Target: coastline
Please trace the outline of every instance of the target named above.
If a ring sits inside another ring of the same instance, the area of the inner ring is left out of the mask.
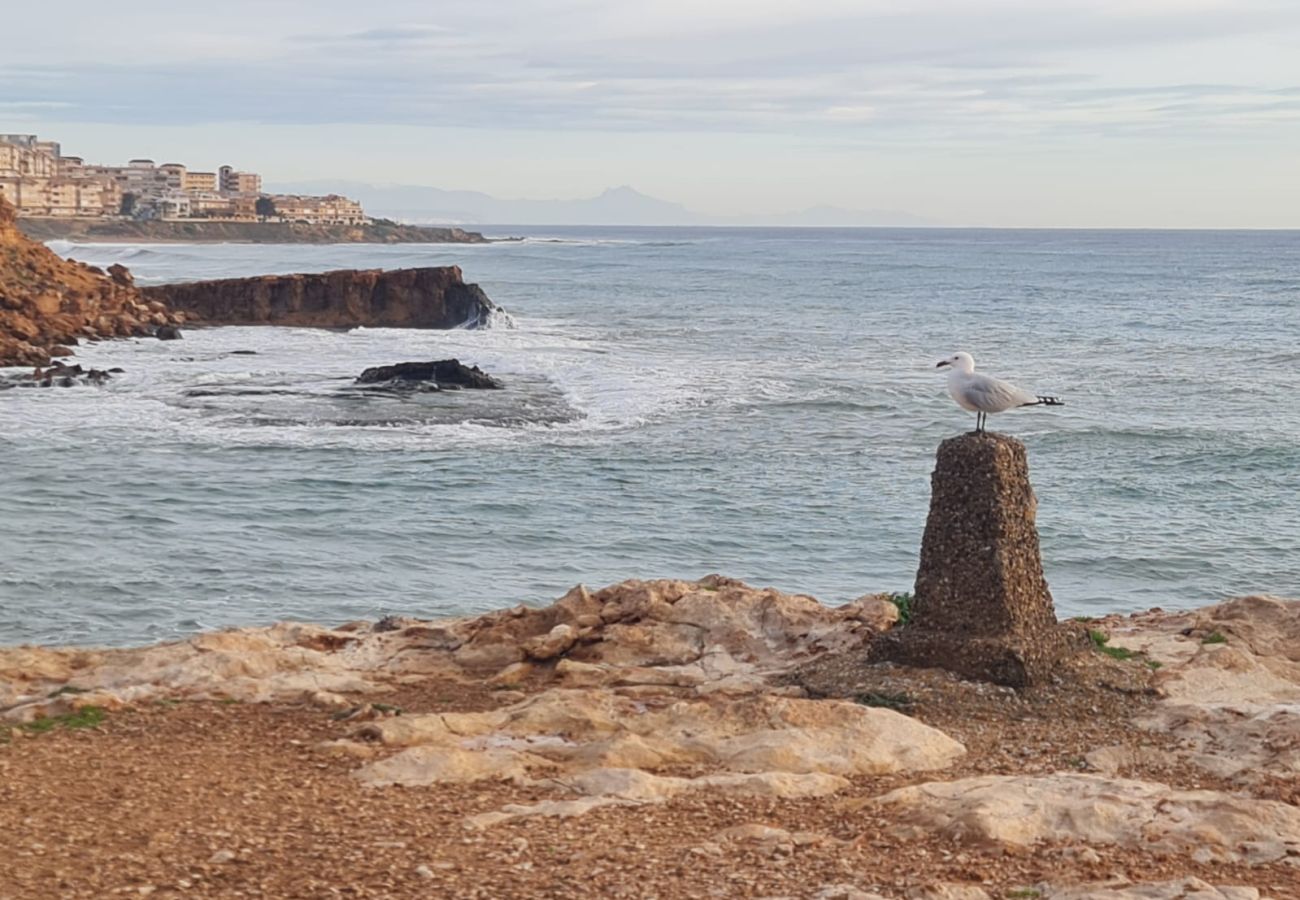
[[[864,665],[864,647],[897,624],[898,609],[887,595],[869,595],[839,607],[710,575],[698,581],[625,582],[599,591],[575,588],[551,606],[432,621],[395,617],[328,628],[297,623],[227,630],[137,649],[0,647],[1,827],[18,836],[13,864],[0,863],[0,896],[33,896],[37,886],[58,884],[60,897],[98,896],[116,889],[146,894],[317,896],[346,883],[354,896],[553,896],[579,882],[601,896],[689,897],[725,886],[726,896],[877,900],[1028,897],[1099,900],[1194,897],[1221,900],[1292,896],[1300,852],[1300,815],[1294,753],[1300,742],[1300,602],[1248,596],[1199,610],[1107,616],[1085,624],[1107,638],[1062,669],[1054,684],[1020,691],[961,680],[939,671]]]
[[[416,226],[382,222],[359,226],[266,222],[152,221],[23,217],[17,220],[18,228],[33,240],[43,241],[64,240],[87,243],[290,243],[313,244],[349,243],[435,243],[478,244],[494,242],[480,233],[453,227]]]

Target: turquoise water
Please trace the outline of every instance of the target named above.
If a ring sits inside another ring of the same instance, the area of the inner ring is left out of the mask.
[[[80,362],[128,370],[107,388],[0,392],[0,642],[136,643],[209,627],[297,618],[328,622],[393,613],[430,616],[549,601],[575,583],[718,572],[839,603],[868,591],[910,589],[928,502],[928,479],[937,442],[974,424],[948,400],[934,361],[964,348],[987,370],[1069,404],[995,416],[992,425],[1028,443],[1048,578],[1061,614],[1198,605],[1243,592],[1300,593],[1300,233],[915,230],[579,229],[525,229],[527,242],[484,246],[55,246],[63,254],[103,265],[121,260],[144,282],[335,268],[457,264],[515,317],[517,328],[470,332],[224,328],[188,331],[184,342],[118,341],[81,348]],[[379,397],[350,388],[350,378],[369,365],[448,356],[478,364],[509,382],[508,392]]]

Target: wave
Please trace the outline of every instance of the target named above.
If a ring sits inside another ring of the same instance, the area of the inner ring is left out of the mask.
[[[511,242],[517,244],[555,244],[575,246],[632,246],[665,247],[693,246],[700,241],[680,240],[660,240],[617,238],[567,238],[534,236]]]

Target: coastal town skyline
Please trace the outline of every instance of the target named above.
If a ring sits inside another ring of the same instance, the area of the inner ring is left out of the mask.
[[[0,197],[12,204],[19,218],[121,218],[178,221],[192,220],[292,222],[317,225],[361,225],[369,221],[360,204],[336,193],[294,194],[263,191],[261,175],[222,164],[206,172],[175,161],[158,163],[152,158],[136,156],[121,164],[105,164],[64,152],[62,142],[35,134],[0,132]]]

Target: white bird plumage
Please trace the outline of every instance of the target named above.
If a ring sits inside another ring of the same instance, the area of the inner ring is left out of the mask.
[[[975,361],[969,353],[959,352],[937,363],[936,368],[950,368],[947,383],[948,392],[955,402],[964,409],[977,413],[976,433],[984,431],[988,413],[997,413],[1024,406],[1052,406],[1063,405],[1063,401],[1056,397],[1036,395],[999,379],[975,371]]]

